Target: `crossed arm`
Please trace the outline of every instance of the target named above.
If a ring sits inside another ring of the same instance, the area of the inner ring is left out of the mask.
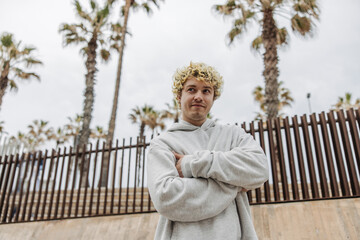
[[[184,178],[183,174],[182,173],[181,164],[182,160],[185,155],[179,154],[173,151],[172,153],[173,153],[177,161],[175,166],[177,170],[180,177],[183,178]],[[244,188],[242,188],[241,191],[243,192],[247,192],[248,190]]]
[[[149,151],[148,158],[148,181],[149,191],[155,207],[159,213],[171,220],[184,222],[201,220],[216,216],[229,206],[236,196],[239,190],[245,191],[259,187],[268,179],[268,168],[266,158],[262,150],[250,135],[245,135],[246,138],[237,139],[237,146],[230,151],[223,152],[219,151],[211,151],[205,150],[196,152],[190,155],[182,155],[175,152],[171,152],[167,147],[157,143],[152,145]]]

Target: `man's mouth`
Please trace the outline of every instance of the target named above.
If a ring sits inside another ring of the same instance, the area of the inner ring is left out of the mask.
[[[200,104],[192,104],[191,106],[197,107],[201,107],[205,108],[205,106]]]

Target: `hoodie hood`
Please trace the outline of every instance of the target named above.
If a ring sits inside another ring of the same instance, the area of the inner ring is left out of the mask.
[[[178,123],[174,123],[169,129],[168,132],[183,131],[193,131],[199,129],[201,129],[205,131],[209,129],[210,128],[215,126],[215,122],[213,120],[209,119],[208,119],[200,126],[196,126],[181,119],[180,120]]]

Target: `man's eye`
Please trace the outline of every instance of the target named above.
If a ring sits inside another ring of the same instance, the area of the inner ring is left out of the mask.
[[[208,89],[203,90],[204,93],[210,93],[212,92]]]
[[[191,92],[195,91],[195,89],[193,88],[189,88],[188,91]]]

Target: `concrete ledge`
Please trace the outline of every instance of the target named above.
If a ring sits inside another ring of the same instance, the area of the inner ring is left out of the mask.
[[[360,198],[353,198],[351,199],[344,199],[317,201],[261,205],[251,206],[254,223],[260,240],[273,239],[285,240],[310,239],[360,239]],[[45,240],[52,239],[56,240],[77,239],[91,240],[106,239],[119,239],[134,240],[153,239],[159,216],[156,212],[147,214],[138,214],[115,216],[49,221],[0,225],[0,240],[11,240],[15,239],[30,240]]]

